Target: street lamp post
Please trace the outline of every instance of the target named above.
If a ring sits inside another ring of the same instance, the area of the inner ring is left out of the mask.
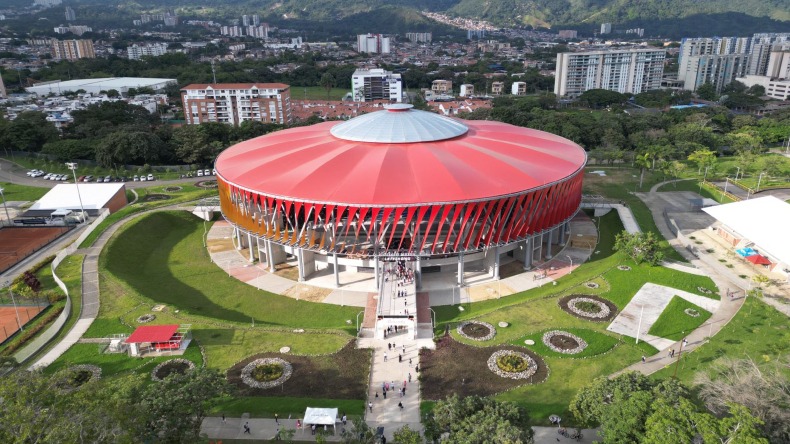
[[[571,256],[567,255],[566,256],[570,262],[569,274],[572,274],[573,261]]]
[[[738,179],[738,177],[740,172],[740,168],[739,166],[735,168],[737,168],[736,174],[735,177],[736,182]]]
[[[76,176],[76,171],[78,164],[75,162],[67,162],[65,165],[72,171],[75,185],[77,191],[78,197],[80,203],[81,215],[82,222],[85,222],[86,218],[84,207],[81,199],[81,195],[79,189]]]
[[[757,186],[756,192],[760,190],[760,188],[762,177],[767,173],[763,172],[759,175]]]
[[[3,201],[3,206],[5,210],[6,217],[8,221],[8,225],[10,226],[12,224],[8,209],[6,203],[6,201],[3,194],[4,190],[1,186],[0,189],[0,197],[2,197]]]

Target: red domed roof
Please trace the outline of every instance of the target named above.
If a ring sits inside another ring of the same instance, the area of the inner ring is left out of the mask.
[[[585,165],[586,155],[583,149],[571,141],[549,133],[497,122],[455,120],[469,127],[467,133],[444,140],[409,143],[365,142],[346,140],[333,136],[329,130],[342,122],[328,122],[280,131],[242,142],[223,151],[216,161],[217,174],[226,182],[257,193],[303,201],[379,206],[472,201],[519,193],[569,177]],[[418,116],[408,110],[398,115]]]

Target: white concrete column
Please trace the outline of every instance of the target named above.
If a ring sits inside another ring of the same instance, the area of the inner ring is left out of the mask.
[[[532,267],[534,252],[534,246],[533,237],[531,236],[525,240],[525,253],[523,265],[525,269],[531,269]]]
[[[415,271],[415,280],[416,288],[418,291],[421,287],[421,260],[420,256],[417,256]]]
[[[499,273],[500,263],[500,257],[499,246],[495,246],[497,247],[494,247],[494,255],[495,253],[494,260],[493,275],[493,279],[498,280],[500,277]]]
[[[559,245],[564,246],[566,243],[566,233],[565,224],[564,224],[559,227]]]
[[[465,253],[461,252],[458,257],[458,270],[457,283],[460,287],[464,285],[464,257],[463,259],[464,254]]]
[[[339,288],[340,286],[339,273],[338,258],[336,253],[333,253],[334,272],[335,282],[336,287]]]
[[[306,276],[305,275],[304,257],[302,248],[298,248],[295,250],[297,258],[298,276],[298,281],[301,282],[305,281]]]
[[[375,255],[374,263],[376,287],[377,291],[380,287],[380,277],[379,260],[378,255]]]
[[[269,271],[273,273],[276,271],[273,250],[272,243],[269,239],[265,241],[267,253],[267,264],[268,262]]]
[[[249,262],[254,262],[254,252],[252,246],[252,237],[250,233],[248,231],[247,235],[247,239],[249,251]]]

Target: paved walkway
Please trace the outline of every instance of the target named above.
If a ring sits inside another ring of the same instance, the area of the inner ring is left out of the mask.
[[[201,426],[201,432],[211,440],[251,440],[266,441],[273,440],[279,429],[291,429],[295,430],[294,440],[311,442],[315,441],[315,437],[308,428],[296,431],[296,419],[280,419],[278,425],[273,418],[251,418],[246,414],[239,418],[227,417],[224,422],[221,417],[206,417]],[[534,439],[535,444],[554,444],[558,443],[570,444],[574,443],[591,444],[598,439],[596,429],[582,429],[582,440],[571,439],[559,435],[556,427],[537,427],[532,427],[535,434]],[[342,424],[338,424],[335,433],[328,427],[329,434],[326,441],[339,443]],[[387,432],[385,427],[385,434],[388,442],[392,442],[391,436],[392,432]],[[249,424],[250,433],[245,435],[243,426]],[[572,434],[576,429],[568,429]]]
[[[696,268],[703,271],[712,279],[719,289],[720,301],[719,307],[712,315],[707,322],[686,336],[687,345],[683,346],[683,352],[692,351],[707,342],[707,338],[714,336],[733,318],[743,304],[744,298],[730,298],[726,293],[728,289],[733,290],[741,288],[736,283],[729,279],[727,273],[706,261],[702,261],[687,251],[668,225],[663,212],[669,209],[665,200],[658,195],[657,189],[664,185],[674,181],[666,181],[653,186],[649,193],[637,193],[637,195],[650,209],[654,220],[663,237]],[[678,341],[654,355],[647,358],[645,363],[638,362],[611,375],[615,376],[626,371],[637,371],[647,375],[654,373],[675,362],[668,354],[671,349],[676,350],[675,359],[677,359],[680,348],[680,342]]]

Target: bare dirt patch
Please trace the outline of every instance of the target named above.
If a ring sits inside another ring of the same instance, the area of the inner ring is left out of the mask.
[[[468,396],[472,395],[487,396],[520,386],[544,381],[548,375],[548,369],[544,361],[535,353],[525,348],[514,346],[478,347],[470,346],[457,342],[448,335],[440,339],[435,350],[422,349],[420,359],[420,376],[422,393],[426,400],[439,400],[451,395]],[[538,364],[537,373],[528,379],[518,380],[499,377],[493,374],[486,363],[496,350],[512,350],[527,354]]]
[[[170,200],[171,196],[164,194],[147,194],[141,199],[145,202],[161,201],[166,200]]]
[[[550,342],[553,346],[563,350],[572,350],[578,348],[579,344],[576,340],[568,336],[560,335],[555,335],[551,337]]]
[[[367,386],[371,361],[370,349],[356,349],[355,341],[351,341],[344,348],[332,355],[312,356],[301,356],[277,353],[256,354],[238,363],[229,369],[227,373],[228,381],[239,389],[239,396],[277,396],[311,398],[346,399],[367,399]],[[249,363],[260,358],[281,358],[290,363],[293,369],[292,376],[283,384],[269,389],[252,388],[241,382],[241,371]]]
[[[311,302],[321,302],[333,291],[329,289],[299,284],[292,287],[285,291],[283,295]]]

